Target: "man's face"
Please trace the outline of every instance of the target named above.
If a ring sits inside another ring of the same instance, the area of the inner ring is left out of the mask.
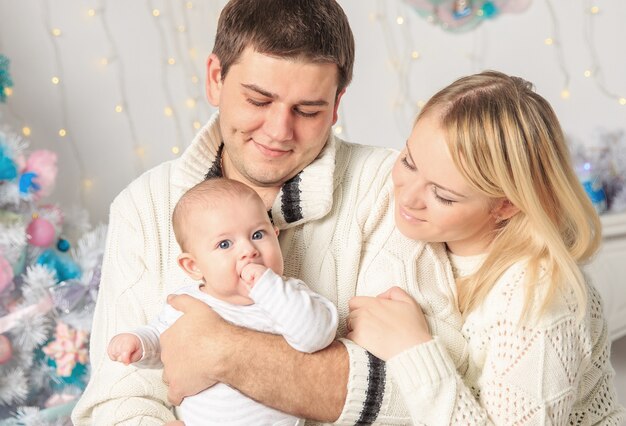
[[[219,60],[213,55],[213,65],[209,59],[209,78],[207,90],[211,102],[219,107],[221,132],[225,143],[224,168],[226,175],[255,187],[278,187],[298,173],[318,156],[327,141],[331,127],[336,121],[340,96],[336,98],[338,73],[336,65],[278,58],[262,54],[248,48],[242,54],[238,62],[231,66],[223,82],[216,78],[219,74],[212,67],[219,66]]]

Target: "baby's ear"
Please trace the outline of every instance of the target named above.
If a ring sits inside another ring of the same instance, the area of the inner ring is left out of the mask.
[[[194,257],[189,253],[182,252],[177,259],[179,265],[188,276],[195,280],[199,281],[203,279],[202,273],[198,267]]]
[[[280,230],[275,226],[273,226],[275,233],[276,236],[278,236],[280,232]]]

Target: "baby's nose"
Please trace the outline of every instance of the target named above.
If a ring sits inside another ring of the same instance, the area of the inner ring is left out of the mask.
[[[243,259],[250,258],[254,258],[258,256],[259,254],[258,250],[256,248],[253,244],[249,243],[242,247],[241,254],[241,258]]]

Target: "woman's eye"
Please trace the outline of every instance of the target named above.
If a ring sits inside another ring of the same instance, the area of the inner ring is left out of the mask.
[[[452,205],[455,201],[444,198],[439,195],[438,194],[436,189],[433,189],[433,192],[436,199],[441,203],[445,205]]]
[[[406,155],[402,157],[401,162],[405,167],[411,170],[415,170],[415,166],[413,164],[409,163],[408,156]]]
[[[259,240],[263,238],[263,231],[257,231],[253,233],[252,238],[254,240]]]
[[[232,243],[228,240],[224,240],[219,243],[218,246],[221,249],[226,249],[230,248]]]

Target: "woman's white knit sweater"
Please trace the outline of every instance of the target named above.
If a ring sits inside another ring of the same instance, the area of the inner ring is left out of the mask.
[[[586,314],[581,322],[577,322],[577,309],[572,296],[561,292],[546,312],[518,326],[525,299],[523,280],[526,268],[524,261],[512,266],[498,281],[483,304],[468,315],[462,329],[469,346],[469,365],[465,374],[459,374],[445,347],[436,338],[429,342],[412,348],[390,359],[387,365],[390,373],[398,384],[415,424],[442,425],[620,425],[624,419],[624,409],[618,403],[613,383],[614,372],[610,364],[610,342],[607,337],[607,328],[598,292],[592,286],[588,287],[589,296]],[[484,258],[480,257],[465,258],[451,255],[452,264],[458,276],[465,276],[474,271]]]
[[[273,221],[280,230],[280,241],[285,261],[285,275],[300,278],[314,290],[337,305],[339,316],[338,337],[344,336],[349,299],[355,295],[377,295],[393,285],[406,287],[426,311],[431,329],[450,351],[454,366],[462,371],[466,368],[466,345],[461,333],[461,317],[455,307],[452,272],[443,246],[421,244],[404,238],[394,227],[390,172],[397,155],[394,150],[344,143],[331,135],[323,151],[315,161],[283,186],[271,210]],[[171,220],[173,207],[184,191],[208,176],[220,175],[221,139],[217,113],[179,159],[157,166],[129,185],[112,203],[102,276],[91,338],[91,380],[71,416],[76,425],[160,425],[174,419],[160,371],[134,368],[110,361],[106,355],[106,345],[113,335],[146,324],[158,314],[168,294],[190,282],[177,265],[176,258],[180,251],[173,235]],[[347,399],[338,423],[349,424],[407,424],[411,420],[396,386],[387,376],[385,364],[349,341],[343,341],[348,351],[350,367]]]

